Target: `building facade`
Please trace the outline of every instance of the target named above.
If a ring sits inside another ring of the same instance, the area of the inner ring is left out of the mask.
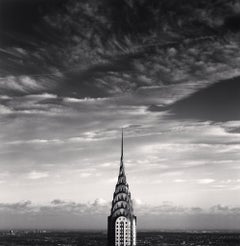
[[[123,159],[123,131],[122,133],[121,152],[120,167],[119,172],[118,179],[113,196],[111,212],[110,216],[108,216],[108,246],[136,246],[136,217],[133,211],[133,206],[131,198],[131,192],[130,194],[128,183],[127,183],[125,171]]]

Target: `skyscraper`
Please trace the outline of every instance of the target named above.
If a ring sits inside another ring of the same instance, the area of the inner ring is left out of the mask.
[[[120,167],[119,172],[118,179],[113,196],[111,212],[110,216],[108,216],[108,246],[136,246],[136,217],[133,211],[133,206],[131,198],[131,192],[130,194],[128,183],[127,183],[125,171],[123,159],[123,132],[122,130],[121,152]]]

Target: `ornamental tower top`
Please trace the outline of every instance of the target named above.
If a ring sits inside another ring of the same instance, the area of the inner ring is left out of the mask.
[[[108,246],[136,246],[136,217],[133,212],[133,206],[131,198],[131,194],[129,190],[129,186],[126,179],[125,169],[123,159],[123,129],[122,131],[121,150],[120,167],[119,172],[118,179],[113,196],[111,212],[110,216],[108,218]]]

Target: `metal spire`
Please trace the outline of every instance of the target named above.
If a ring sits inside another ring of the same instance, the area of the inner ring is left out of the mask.
[[[123,180],[122,179],[124,176],[124,183],[126,183],[126,178],[124,165],[123,156],[123,130],[122,128],[122,132],[121,147],[121,154],[120,163],[119,176],[119,180]]]
[[[121,161],[123,161],[123,127],[122,129],[122,134],[121,147]]]

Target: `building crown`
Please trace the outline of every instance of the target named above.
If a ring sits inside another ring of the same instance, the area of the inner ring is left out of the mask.
[[[121,151],[120,166],[117,184],[116,183],[115,190],[113,197],[111,213],[112,216],[117,217],[121,216],[130,217],[134,216],[133,213],[133,209],[131,197],[131,194],[129,190],[129,186],[127,182],[123,158],[123,143],[124,145],[123,136],[123,131],[122,129],[121,147]]]

